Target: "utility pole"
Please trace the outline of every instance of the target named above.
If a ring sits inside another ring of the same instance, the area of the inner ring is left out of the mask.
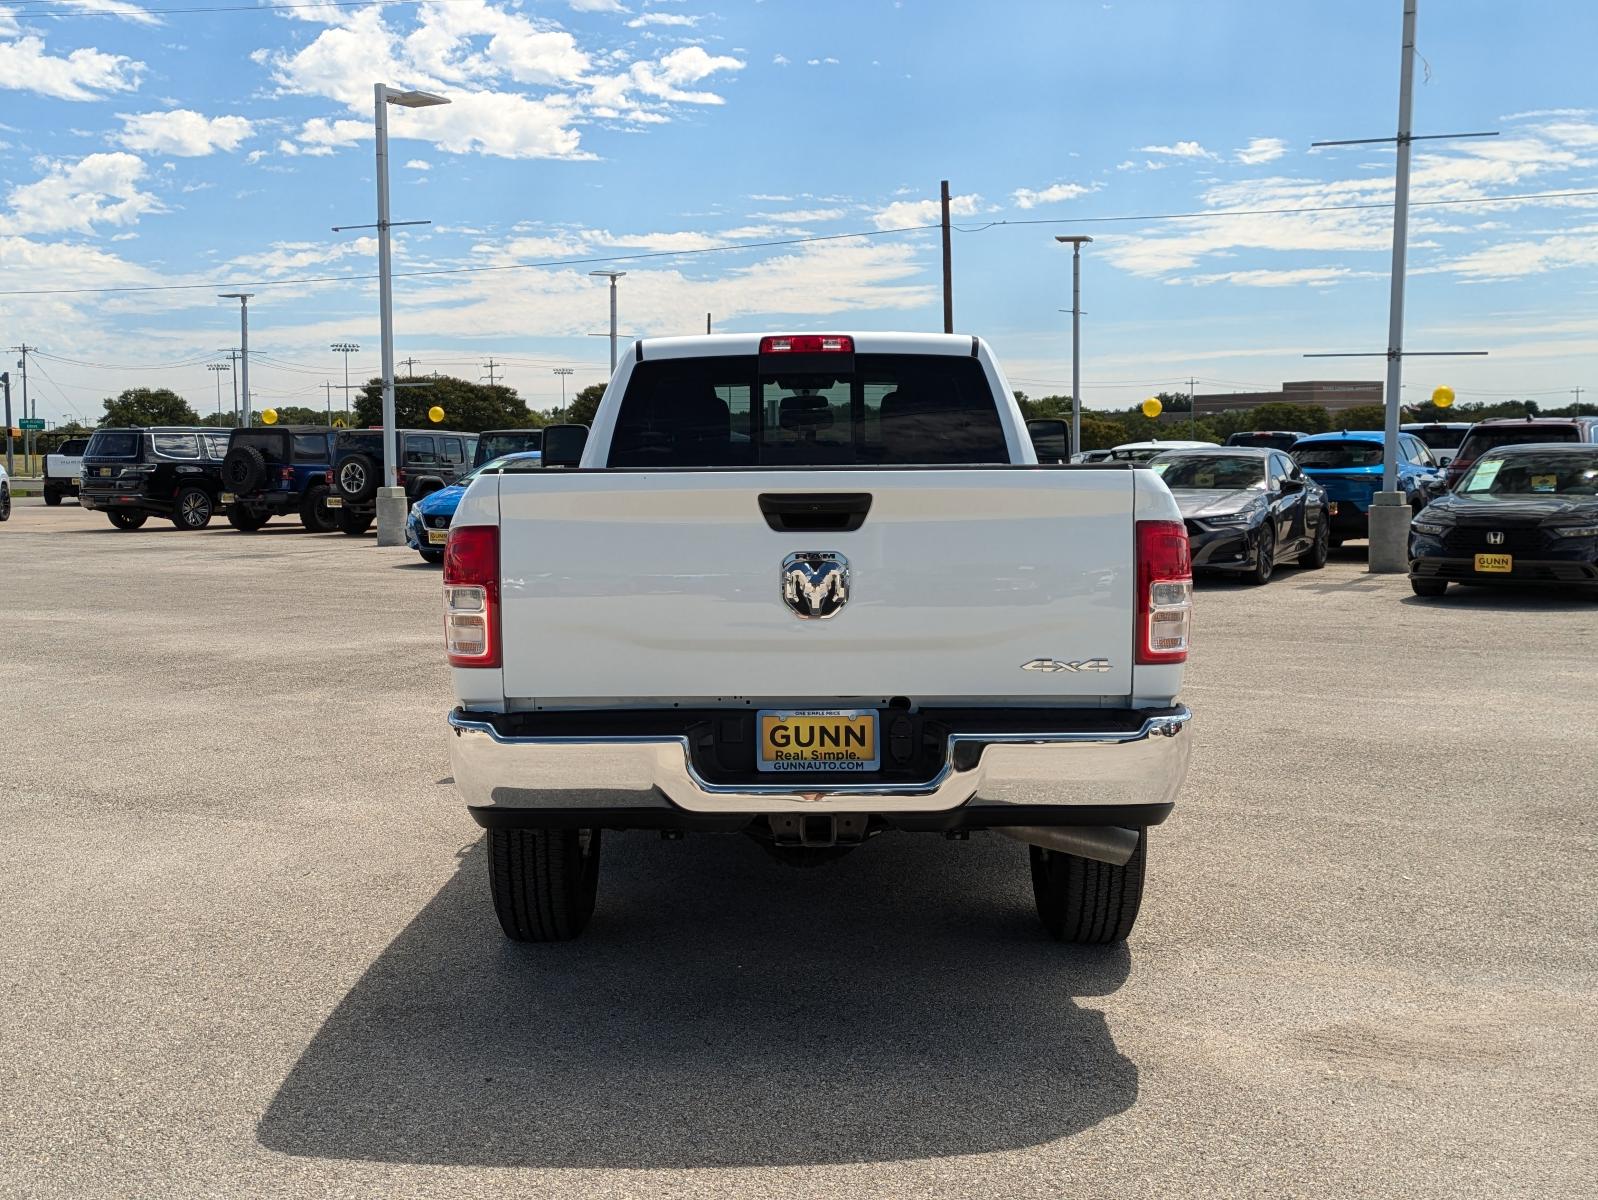
[[[1580,416],[1580,396],[1585,389],[1579,385],[1571,390],[1575,400],[1572,416]]]
[[[330,429],[333,423],[333,419],[331,409],[331,391],[334,385],[329,381],[324,381],[326,400],[327,423]]]
[[[558,367],[552,369],[553,373],[561,378],[562,397],[561,406],[563,410],[566,406],[566,377],[570,376],[574,374],[574,369],[567,367]]]
[[[207,370],[215,374],[216,378],[217,406],[217,413],[220,419],[222,413],[220,382],[220,372],[231,370],[230,366],[219,363],[207,364]]]
[[[219,298],[234,298],[240,301],[241,336],[240,357],[240,389],[242,397],[241,426],[247,428],[250,424],[250,400],[248,372],[248,320],[247,311],[248,300],[255,294],[247,293],[219,294]]]
[[[617,339],[618,321],[618,303],[617,280],[625,276],[626,272],[597,270],[588,273],[592,276],[605,277],[609,279],[610,321],[610,364],[611,374],[615,372],[618,353]]]
[[[1188,394],[1190,408],[1191,428],[1194,440],[1198,440],[1197,433],[1197,419],[1196,378],[1190,377],[1188,381],[1189,390]]]
[[[9,477],[14,477],[14,453],[11,433],[12,425],[10,375],[8,371],[0,371],[0,386],[3,386],[4,396],[5,442],[6,472]]]
[[[405,366],[407,373],[406,379],[414,379],[413,368],[416,361],[413,356],[401,361],[401,365]]]
[[[1084,235],[1056,235],[1056,241],[1073,245],[1072,332],[1072,429],[1070,454],[1080,453],[1081,400],[1080,393],[1080,253],[1082,244],[1092,242],[1092,237]]]
[[[36,415],[30,411],[27,378],[27,355],[32,351],[36,351],[37,347],[24,344],[10,348],[22,356],[17,365],[21,373],[22,403],[22,414],[25,419]],[[23,442],[25,469],[31,470],[31,464],[35,439],[34,431],[29,429],[24,431]]]
[[[495,362],[491,357],[485,365],[485,368],[488,374],[488,384],[491,388],[497,386],[496,370],[498,366],[502,365]],[[614,360],[614,332],[612,335],[612,352]]]
[[[945,333],[953,333],[952,258],[950,216],[950,196],[948,180],[940,182],[943,291],[943,320]]]
[[[706,334],[710,335],[712,331],[712,314],[707,312],[706,317]]]

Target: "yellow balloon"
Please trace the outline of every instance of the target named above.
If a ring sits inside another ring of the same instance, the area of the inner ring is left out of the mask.
[[[441,423],[445,418],[445,413],[442,407],[435,405],[428,410],[428,416],[430,421],[434,423]]]
[[[1451,387],[1444,385],[1435,389],[1431,398],[1434,405],[1440,408],[1449,408],[1455,400],[1455,392]]]
[[[1141,406],[1141,410],[1144,416],[1150,419],[1157,418],[1163,410],[1162,402],[1157,398],[1151,397],[1143,402]]]
[[[333,422],[333,426],[336,428],[343,428],[347,425],[342,417],[336,417]]]
[[[271,425],[277,423],[278,415],[275,409],[268,408],[261,412],[261,418],[264,424]]]

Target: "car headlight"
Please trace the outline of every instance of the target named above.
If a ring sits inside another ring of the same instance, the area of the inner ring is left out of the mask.
[[[1568,526],[1552,528],[1550,532],[1556,537],[1569,538],[1598,536],[1598,525],[1588,524],[1590,525]]]
[[[1411,522],[1411,529],[1415,532],[1430,536],[1440,536],[1447,532],[1448,526],[1434,522],[1417,519]]]
[[[1256,510],[1246,510],[1235,513],[1206,518],[1209,523],[1215,525],[1245,525],[1251,523],[1258,515]]]

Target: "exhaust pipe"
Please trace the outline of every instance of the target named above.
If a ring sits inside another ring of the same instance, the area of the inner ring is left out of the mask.
[[[997,827],[994,831],[1015,840],[1052,851],[1119,866],[1125,865],[1136,849],[1140,835],[1138,830],[1119,827],[1031,826]]]

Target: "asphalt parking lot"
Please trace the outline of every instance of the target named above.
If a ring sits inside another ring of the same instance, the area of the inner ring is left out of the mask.
[[[438,574],[413,554],[277,522],[259,534],[175,532],[166,521],[121,534],[100,515],[22,500],[0,534],[0,694],[5,701],[0,897],[0,1194],[22,1196],[1142,1196],[1587,1197],[1598,1174],[1594,797],[1598,784],[1593,599],[1453,589],[1443,602],[1414,600],[1403,578],[1367,575],[1361,545],[1344,548],[1322,572],[1285,571],[1268,586],[1201,585],[1187,702],[1196,710],[1194,770],[1173,819],[1152,836],[1149,897],[1129,947],[1109,953],[1047,943],[1033,915],[1024,848],[999,838],[882,837],[826,870],[793,871],[739,837],[609,840],[599,910],[584,941],[557,947],[503,942],[487,898],[481,839],[451,788],[442,719],[451,701],[439,640]]]

